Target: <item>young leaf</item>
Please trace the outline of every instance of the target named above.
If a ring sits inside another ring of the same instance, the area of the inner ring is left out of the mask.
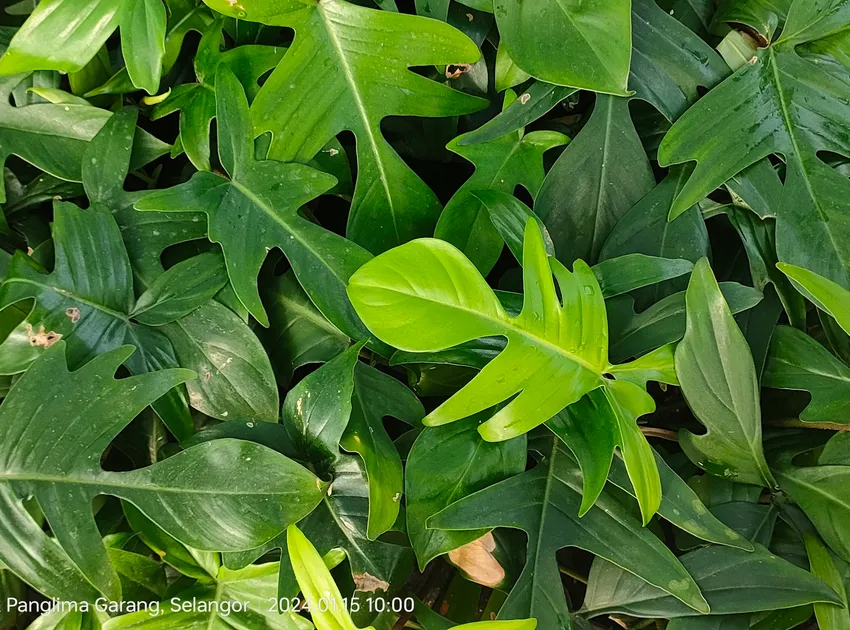
[[[670,593],[698,611],[708,612],[708,607],[693,580],[669,550],[652,534],[614,497],[604,492],[583,517],[579,517],[582,489],[581,472],[556,438],[545,441],[543,460],[533,469],[464,498],[440,512],[428,521],[429,528],[463,530],[499,527],[522,529],[528,533],[528,548],[525,568],[500,612],[503,618],[533,617],[545,628],[569,628],[569,613],[558,573],[555,555],[562,547],[575,546],[615,562]]]
[[[706,259],[702,259],[696,264],[687,292],[687,327],[684,338],[678,345],[675,356],[676,370],[682,391],[689,406],[709,431],[704,435],[696,435],[684,429],[680,434],[680,444],[691,459],[707,471],[742,482],[775,487],[775,482],[765,461],[761,440],[761,414],[759,406],[759,386],[752,357],[744,337],[734,320]]]
[[[122,51],[130,79],[135,86],[146,91],[150,94],[155,94],[159,88],[163,57],[165,53],[166,17],[166,10],[162,0],[122,0],[119,11]]]
[[[98,462],[105,447],[144,408],[178,383],[188,380],[193,373],[183,370],[162,371],[115,381],[112,375],[133,350],[125,347],[100,355],[75,372],[68,371],[62,341],[48,350],[17,383],[0,408],[0,433],[2,437],[0,484],[5,545],[0,546],[0,559],[46,595],[72,600],[93,600],[95,588],[112,599],[121,597],[117,577],[110,565],[91,511],[91,501],[98,494],[111,494],[128,500],[176,539],[198,549],[242,549],[258,546],[310,511],[321,499],[326,487],[312,473],[265,447],[235,440],[221,440],[196,446],[150,467],[126,472],[103,471]],[[23,508],[20,498],[34,495],[43,509],[56,539],[48,539]],[[56,432],[55,418],[65,418],[63,429],[50,441],[36,439]],[[210,513],[203,529],[195,527],[197,513]]]
[[[299,215],[299,207],[332,187],[335,179],[301,164],[283,164],[272,160],[258,161],[254,159],[253,136],[245,94],[234,74],[226,66],[217,70],[216,91],[219,131],[219,155],[232,179],[205,172],[196,173],[189,182],[164,191],[154,192],[135,204],[136,209],[166,212],[202,212],[207,214],[210,239],[222,244],[229,277],[239,300],[261,324],[268,327],[268,320],[257,290],[257,275],[270,247],[280,247],[287,256],[299,280],[323,312],[343,329],[358,337],[366,335],[353,332],[362,329],[344,295],[344,282],[355,269],[369,258],[368,253]]]
[[[476,63],[481,54],[473,42],[447,24],[434,20],[362,7],[339,0],[305,4],[295,0],[287,0],[272,5],[259,0],[246,0],[237,6],[225,0],[205,0],[213,9],[237,18],[294,28],[297,34],[290,50],[263,86],[251,108],[256,133],[272,132],[274,137],[269,156],[278,160],[308,162],[334,137],[343,130],[351,130],[357,138],[358,175],[346,232],[349,238],[375,254],[416,237],[431,235],[441,210],[439,200],[427,185],[406,165],[382,135],[380,124],[386,116],[419,116],[440,117],[470,113],[484,107],[485,101],[438,84],[407,70],[412,66]]]
[[[798,290],[821,310],[835,319],[838,324],[846,333],[850,334],[850,291],[836,283],[810,270],[786,263],[781,262],[776,265],[791,281]]]
[[[648,466],[647,477],[634,482],[657,488],[657,472],[653,476],[654,462],[639,455],[649,449],[633,420],[655,408],[651,397],[637,387],[611,381],[602,375],[619,369],[607,361],[607,326],[604,303],[597,281],[588,266],[577,260],[572,273],[545,253],[542,238],[534,220],[529,220],[525,230],[524,269],[525,296],[522,313],[515,317],[509,316],[473,265],[452,245],[433,239],[418,240],[387,252],[358,270],[351,279],[348,292],[358,313],[379,338],[401,349],[414,352],[438,351],[481,337],[499,335],[507,338],[508,346],[458,393],[425,417],[425,425],[436,426],[464,418],[514,397],[511,401],[478,429],[487,441],[505,440],[529,431],[597,387],[606,387],[617,410],[619,442],[635,475],[639,461]],[[653,491],[640,497],[645,520],[656,510],[658,496]],[[563,303],[557,297],[552,273],[556,276]],[[417,269],[414,278],[400,270]]]
[[[839,605],[824,603],[815,603],[814,608],[819,627],[823,630],[844,630],[850,628],[850,614],[847,609],[848,601],[842,575],[837,568],[833,556],[817,535],[812,532],[804,532],[803,537],[809,559],[811,571],[836,591],[841,601]]]

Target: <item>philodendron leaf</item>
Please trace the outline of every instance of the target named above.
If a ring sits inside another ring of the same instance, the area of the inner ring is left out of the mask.
[[[787,326],[777,326],[771,339],[770,350],[762,379],[763,385],[776,388],[808,391],[812,396],[811,402],[800,414],[800,419],[807,422],[821,422],[850,423],[850,369],[816,341],[801,331]]]
[[[655,184],[650,164],[631,120],[627,99],[598,95],[590,118],[576,138],[569,144],[548,173],[536,199],[534,210],[547,226],[552,237],[558,259],[568,265],[578,258],[594,263],[598,260],[603,243],[616,224]],[[613,164],[618,164],[620,168],[609,168]]]
[[[837,568],[834,557],[815,532],[804,532],[803,537],[812,573],[820,578],[835,590],[841,600],[840,604],[824,603],[815,603],[814,607],[820,630],[845,630],[850,628],[850,613],[847,608],[848,602],[842,574]]]
[[[221,243],[231,283],[240,301],[261,324],[268,326],[268,319],[259,297],[257,276],[270,247],[279,247],[284,251],[300,281],[322,312],[342,329],[357,338],[364,337],[366,333],[350,306],[344,292],[344,283],[353,271],[371,257],[366,251],[311,222],[299,214],[299,207],[331,188],[335,182],[333,177],[299,164],[284,164],[271,160],[258,161],[254,158],[253,135],[245,94],[235,75],[225,66],[219,66],[216,83],[220,158],[231,178],[205,172],[196,173],[189,182],[167,190],[152,193],[134,204],[137,209],[167,212],[203,212],[208,216],[209,239]]]
[[[539,0],[531,2],[517,2],[513,0],[495,0],[494,10],[502,41],[511,57],[520,68],[536,78],[550,83],[610,94],[626,95],[631,53],[631,17],[629,2],[613,3],[598,0],[588,3],[575,2],[549,3]],[[562,46],[573,52],[565,61],[558,52]]]
[[[524,471],[526,461],[526,440],[524,436],[503,442],[491,443],[484,441],[476,430],[482,418],[477,416],[444,426],[426,428],[416,440],[408,456],[405,479],[408,532],[422,571],[435,556],[452,551],[483,536],[488,530],[458,531],[427,529],[427,519],[457,500]]]
[[[347,610],[347,606],[322,557],[303,533],[293,523],[287,530],[287,548],[291,564],[299,586],[305,600],[313,612],[311,616],[318,630],[358,630]],[[375,630],[370,625],[366,630]]]
[[[788,20],[795,32],[786,31],[775,43],[759,51],[753,59],[694,105],[674,124],[659,147],[659,161],[663,166],[696,160],[696,169],[677,197],[669,216],[675,217],[747,167],[772,154],[782,154],[788,167],[781,202],[776,214],[776,244],[779,260],[808,268],[844,286],[850,288],[850,234],[844,204],[850,189],[848,180],[819,159],[818,152],[829,151],[845,155],[850,149],[850,138],[843,131],[843,122],[850,114],[850,83],[846,83],[846,70],[835,62],[799,56],[796,46],[831,34],[848,20],[846,5],[841,2],[812,3],[805,0],[795,0],[790,9]]]
[[[219,65],[226,66],[236,75],[246,92],[249,102],[254,98],[259,90],[258,78],[273,68],[280,60],[286,49],[282,47],[252,45],[240,46],[224,52],[220,51],[223,35],[224,17],[207,25],[203,32],[194,64],[197,83],[182,83],[171,90],[163,100],[155,105],[151,112],[151,119],[156,120],[179,111],[180,134],[172,155],[181,149],[198,170],[210,171],[210,132],[211,122],[216,116],[215,75]]]
[[[216,252],[199,255],[179,263],[157,278],[153,283],[137,300],[130,316],[141,323],[152,326],[159,326],[173,322],[187,315],[213,298],[227,283],[227,276],[222,256]]]
[[[386,252],[353,274],[348,293],[360,317],[380,339],[404,351],[433,353],[481,337],[500,335],[508,339],[507,348],[455,395],[424,418],[427,426],[437,426],[467,417],[514,397],[478,430],[488,442],[509,439],[531,430],[592,390],[602,386],[617,412],[617,440],[628,462],[630,475],[639,489],[641,507],[646,520],[656,511],[661,491],[648,445],[635,424],[636,418],[655,409],[653,399],[639,387],[603,376],[629,367],[610,365],[607,359],[607,323],[601,290],[590,268],[578,260],[572,273],[546,254],[539,229],[533,220],[527,221],[523,254],[525,295],[522,313],[511,318],[473,265],[452,245],[435,239],[421,239]],[[558,300],[553,272],[562,295]]]
[[[495,265],[504,246],[503,234],[496,226],[487,201],[478,191],[511,193],[521,184],[532,196],[536,196],[544,180],[543,155],[547,150],[567,143],[568,138],[560,133],[549,131],[535,131],[525,134],[523,128],[489,142],[470,144],[463,143],[467,134],[457,136],[446,148],[475,164],[475,171],[450,199],[440,217],[433,235],[455,245],[468,257],[485,276]],[[505,108],[515,96],[510,91],[505,97]],[[528,218],[524,217],[520,224],[520,235]]]
[[[545,441],[542,461],[533,469],[464,498],[438,513],[427,522],[430,528],[454,530],[479,530],[483,528],[506,527],[521,529],[528,533],[527,564],[500,612],[502,618],[534,617],[545,628],[564,630],[570,628],[569,613],[559,577],[555,555],[563,547],[574,546],[608,559],[641,576],[700,612],[708,612],[708,607],[695,583],[671,552],[612,495],[602,491],[596,503],[583,517],[579,517],[582,492],[582,474],[559,440],[552,438]]]
[[[187,370],[161,371],[115,381],[112,375],[133,350],[125,347],[100,355],[78,370],[69,372],[64,355],[65,342],[56,343],[21,377],[0,407],[0,446],[3,543],[0,554],[4,563],[48,596],[77,601],[95,599],[98,591],[114,600],[121,596],[116,572],[110,565],[92,514],[91,502],[98,494],[111,494],[129,501],[172,536],[194,548],[238,550],[258,546],[312,510],[324,494],[326,486],[310,472],[277,453],[259,445],[230,439],[204,443],[149,467],[127,472],[104,471],[99,464],[100,456],[112,439],[145,407],[179,383],[193,377]],[[49,539],[23,507],[21,498],[35,496],[56,538]],[[206,514],[204,529],[196,528],[198,513]],[[55,424],[57,418],[64,420],[60,431]],[[39,439],[54,434],[53,440]]]
[[[746,340],[738,327],[714,277],[707,259],[702,259],[695,266],[687,292],[687,327],[684,338],[677,347],[675,357],[676,372],[688,405],[709,431],[704,435],[696,435],[686,430],[680,431],[680,443],[692,461],[712,473],[745,483],[760,484],[772,487],[776,485],[764,458],[761,436],[762,431],[758,381],[753,361]]]
[[[772,554],[759,544],[752,553],[729,547],[707,546],[681,556],[682,563],[699,586],[711,609],[711,614],[729,614],[786,609],[814,602],[840,603],[838,596],[830,587],[811,574]],[[658,617],[671,618],[697,615],[698,613],[655,586],[601,558],[596,558],[592,566],[583,611],[592,616],[607,613],[622,613],[639,617]]]
[[[11,155],[16,155],[55,177],[70,181],[82,181],[81,165],[89,142],[112,116],[111,112],[90,105],[39,103],[14,107],[10,102],[14,89],[25,79],[25,75],[19,74],[0,78],[0,165]],[[134,138],[131,164],[135,169],[166,153],[170,147],[146,132],[140,131]],[[5,196],[0,179],[0,201],[5,201]]]
[[[850,466],[835,464],[812,466],[797,466],[792,463],[790,454],[782,454],[772,466],[780,486],[803,510],[814,525],[820,535],[830,548],[846,561],[850,561],[850,536],[843,525],[850,516]]]
[[[781,262],[776,265],[792,282],[795,287],[821,310],[831,316],[846,333],[850,334],[850,290],[808,269]]]
[[[392,416],[414,426],[418,425],[425,414],[422,404],[410,389],[394,378],[362,362],[357,362],[354,371],[354,388],[350,418],[339,444],[345,451],[358,454],[363,461],[369,485],[369,509],[367,536],[371,541],[393,528],[399,515],[403,485],[403,470],[401,458],[383,424],[383,417]]]
[[[271,283],[264,294],[264,301],[269,314],[270,326],[268,331],[260,333],[282,386],[288,384],[297,368],[305,364],[325,362],[338,355],[349,346],[349,338],[326,319],[310,300],[290,270]]]
[[[256,133],[272,132],[274,139],[269,156],[284,161],[309,162],[332,138],[345,129],[353,132],[357,139],[358,173],[346,235],[371,252],[378,253],[416,237],[431,235],[442,207],[429,187],[406,165],[381,134],[381,120],[388,116],[417,116],[440,117],[469,113],[482,108],[487,102],[433,82],[408,70],[412,66],[476,63],[481,53],[472,41],[446,23],[415,16],[375,10],[339,0],[303,3],[298,0],[286,0],[272,4],[259,0],[246,0],[236,5],[226,0],[205,0],[213,9],[237,18],[294,28],[298,34],[285,57],[263,86],[251,108]]]

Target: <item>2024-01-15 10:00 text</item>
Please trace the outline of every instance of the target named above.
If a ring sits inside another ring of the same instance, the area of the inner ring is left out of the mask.
[[[339,610],[346,610],[351,613],[355,613],[362,609],[377,613],[389,612],[396,613],[409,613],[414,611],[415,600],[411,597],[375,598],[362,598],[355,596],[349,598],[342,598],[341,602],[334,598],[321,597],[316,601],[312,603],[312,608],[320,612],[333,612]],[[311,603],[299,597],[284,598],[269,598],[270,612],[282,613],[304,611],[311,612]]]

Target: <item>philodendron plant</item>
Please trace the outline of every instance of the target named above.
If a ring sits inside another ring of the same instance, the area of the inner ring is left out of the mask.
[[[850,630],[850,0],[9,0],[0,14],[0,434],[0,630]]]

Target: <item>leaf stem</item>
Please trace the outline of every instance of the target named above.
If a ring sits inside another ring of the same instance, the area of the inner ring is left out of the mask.
[[[825,422],[808,422],[802,421],[797,418],[785,418],[774,420],[765,420],[764,424],[774,427],[788,427],[814,429],[837,431],[850,431],[850,424],[844,424]]]
[[[677,433],[675,431],[653,427],[641,426],[640,428],[642,433],[646,436],[651,437],[655,437],[666,440],[676,442],[678,441]]]

